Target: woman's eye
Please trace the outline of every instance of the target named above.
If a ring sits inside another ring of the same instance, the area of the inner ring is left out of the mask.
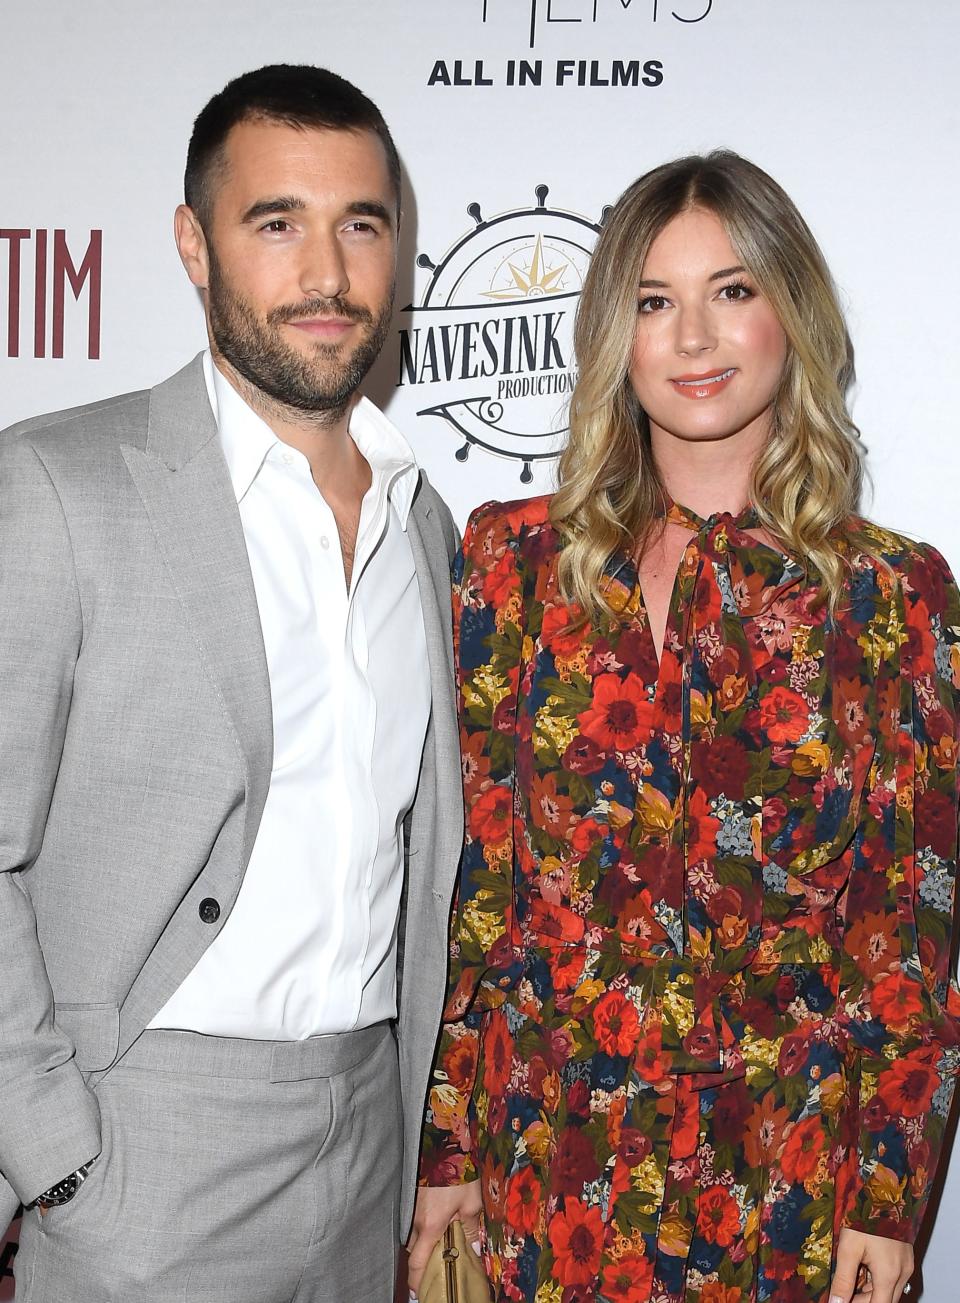
[[[753,297],[753,291],[745,284],[738,282],[723,287],[720,294],[728,301],[736,302],[745,300]]]
[[[663,296],[655,295],[640,298],[639,307],[639,311],[650,313],[660,311],[667,306],[667,301]]]

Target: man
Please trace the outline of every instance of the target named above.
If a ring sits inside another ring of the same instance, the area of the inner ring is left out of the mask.
[[[392,1295],[398,1237],[409,1226],[423,1097],[443,998],[446,916],[462,833],[449,623],[449,569],[456,531],[402,437],[357,390],[387,336],[396,270],[400,183],[398,155],[378,109],[352,85],[318,68],[273,66],[237,78],[196,120],[175,228],[182,261],[205,306],[211,350],[153,390],[26,422],[0,438],[0,1159],[7,1215],[24,1203],[16,1298],[33,1302],[385,1303]]]

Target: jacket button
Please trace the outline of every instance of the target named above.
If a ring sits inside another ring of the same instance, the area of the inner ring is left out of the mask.
[[[213,898],[204,898],[200,903],[198,912],[201,919],[204,923],[211,924],[215,923],[219,919],[220,913],[220,906],[217,900]]]

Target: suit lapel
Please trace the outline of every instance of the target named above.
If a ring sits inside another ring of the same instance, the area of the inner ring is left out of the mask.
[[[409,516],[407,527],[418,577],[431,678],[432,712],[427,744],[433,752],[424,758],[424,773],[430,773],[435,779],[436,807],[444,840],[449,830],[449,846],[437,843],[431,846],[432,854],[411,859],[411,866],[430,875],[443,927],[462,837],[462,794],[452,641],[451,573],[446,540],[440,523],[429,503],[428,495],[418,491]]]
[[[146,449],[123,446],[123,455],[143,503],[186,616],[200,647],[204,664],[238,743],[248,775],[242,867],[248,860],[269,784],[272,761],[272,720],[269,681],[256,597],[237,504],[206,392],[200,360],[152,391]]]
[[[449,694],[453,684],[451,577],[445,540],[439,522],[435,520],[431,504],[423,502],[425,495],[418,491],[409,514],[407,528],[418,578],[432,680],[435,697],[443,691]]]

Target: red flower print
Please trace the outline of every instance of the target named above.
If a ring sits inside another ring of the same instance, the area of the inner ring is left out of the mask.
[[[503,605],[509,600],[512,591],[518,588],[515,559],[512,551],[508,549],[497,561],[493,567],[487,569],[482,577],[481,592],[484,602],[494,606]]]
[[[628,1168],[639,1166],[652,1150],[652,1145],[649,1137],[643,1132],[635,1128],[625,1127],[621,1132],[618,1152]]]
[[[516,717],[516,695],[519,678],[519,672],[515,667],[504,673],[511,689],[498,703],[494,709],[492,722],[494,730],[499,733],[512,734],[516,726],[521,737],[529,737],[530,725],[529,717],[521,717],[518,724]]]
[[[707,904],[707,912],[712,921],[719,924],[726,916],[740,914],[743,910],[743,896],[737,888],[732,886],[726,886],[710,895]]]
[[[652,1084],[662,1081],[666,1074],[666,1062],[662,1050],[662,1037],[659,1025],[655,1025],[648,1030],[638,1039],[635,1050],[634,1061],[638,1074],[642,1080]]]
[[[567,1099],[568,1115],[572,1117],[580,1116],[585,1117],[589,1115],[590,1099],[590,1087],[584,1080],[577,1080],[571,1085],[567,1093]]]
[[[854,959],[858,968],[865,976],[872,978],[890,969],[900,954],[898,937],[899,921],[897,914],[874,913],[859,915],[847,931],[846,938],[847,949]]]
[[[509,509],[504,506],[502,519],[512,535],[516,536],[522,527],[532,528],[536,526],[542,526],[548,521],[550,500],[546,495],[534,498],[522,500],[509,505]],[[537,529],[536,533],[542,533]]]
[[[868,1131],[875,1132],[883,1130],[890,1123],[890,1111],[883,1099],[878,1095],[874,1095],[866,1105],[862,1112],[863,1124]]]
[[[908,630],[908,644],[910,656],[914,663],[932,662],[934,654],[934,646],[930,623],[929,611],[924,602],[917,602],[913,614],[919,624],[911,624]]]
[[[582,1196],[584,1184],[596,1179],[599,1174],[599,1166],[595,1155],[593,1143],[580,1127],[570,1126],[561,1132],[554,1158],[550,1168],[550,1193],[578,1198]]]
[[[516,1231],[525,1234],[533,1234],[539,1229],[541,1218],[541,1186],[532,1168],[528,1166],[510,1176],[507,1181],[506,1210],[507,1220]]]
[[[940,1084],[940,1077],[933,1064],[940,1055],[936,1049],[925,1049],[898,1060],[894,1060],[881,1076],[877,1092],[892,1114],[910,1118],[922,1116],[928,1112],[934,1093]]]
[[[500,846],[510,835],[512,828],[512,789],[502,785],[496,785],[489,788],[478,797],[470,809],[469,820],[470,833],[472,838],[492,847]]]
[[[616,658],[620,664],[629,666],[645,683],[655,684],[658,678],[659,668],[653,643],[646,629],[637,624],[626,628],[618,639],[616,651]]]
[[[569,835],[570,845],[580,858],[586,855],[593,849],[598,840],[602,840],[608,831],[607,827],[591,816],[587,816],[574,823]]]
[[[506,1184],[504,1167],[488,1152],[483,1158],[480,1172],[484,1197],[485,1216],[499,1221],[503,1219],[506,1205]]]
[[[762,1037],[766,1039],[774,1039],[777,1021],[776,1011],[769,1001],[758,997],[751,997],[743,1001],[740,1011],[741,1018]]]
[[[796,997],[796,978],[791,974],[785,973],[778,976],[774,989],[774,996],[779,1010],[784,1012]]]
[[[617,1261],[609,1264],[603,1269],[601,1293],[611,1303],[647,1303],[653,1276],[653,1263],[646,1257],[635,1252],[629,1252]]]
[[[478,792],[488,778],[490,770],[490,757],[485,753],[486,739],[483,734],[477,733],[471,737],[463,739],[461,747],[462,767],[465,795],[468,800]]]
[[[809,1287],[806,1281],[794,1273],[778,1288],[776,1295],[777,1303],[809,1303],[810,1297]],[[791,1255],[794,1259],[794,1265],[793,1272],[796,1272],[796,1255]]]
[[[577,1200],[567,1200],[562,1211],[556,1214],[550,1223],[548,1234],[550,1244],[554,1254],[554,1275],[562,1286],[591,1284],[599,1269],[604,1229],[600,1208],[595,1205],[588,1206]]]
[[[549,604],[544,607],[541,630],[541,644],[557,655],[568,659],[575,656],[587,643],[590,637],[590,625],[580,625],[571,632],[567,631],[571,623],[576,620],[580,612],[579,607],[571,607],[561,604]]]
[[[700,1294],[700,1303],[741,1303],[744,1294],[739,1286],[729,1286],[720,1282],[714,1281],[705,1284]]]
[[[469,842],[452,955],[450,1000],[427,1115],[422,1173],[438,1185],[461,1179],[478,1162],[488,1228],[487,1259],[498,1300],[519,1303],[552,1290],[553,1303],[657,1303],[686,1293],[703,1303],[747,1303],[759,1289],[778,1303],[805,1303],[828,1292],[830,1237],[849,1213],[879,1233],[911,1238],[940,1165],[944,1127],[938,1086],[960,1032],[960,996],[947,995],[949,872],[956,839],[956,782],[960,760],[960,601],[932,553],[862,525],[871,547],[850,549],[846,596],[830,612],[817,574],[804,577],[734,523],[724,523],[739,614],[724,609],[717,571],[699,555],[690,521],[676,609],[660,667],[632,567],[607,587],[618,615],[571,631],[556,566],[563,542],[548,521],[549,499],[484,508],[466,535],[465,584],[455,596],[463,693],[462,750]],[[762,804],[762,847],[738,842],[720,798],[739,804],[750,795]],[[901,962],[901,918],[910,925],[922,972]],[[513,886],[493,892],[497,859],[513,858]],[[744,867],[759,851],[769,860],[763,893]],[[653,1219],[636,1181],[664,1190]],[[608,1223],[595,1191],[609,1171]],[[491,927],[470,926],[479,893]],[[490,720],[490,684],[507,687]],[[473,1008],[479,1037],[456,1023]]]
[[[717,797],[722,793],[732,800],[741,800],[744,795],[745,784],[750,772],[750,762],[747,752],[742,743],[733,737],[719,736],[707,745],[696,745],[692,747],[692,771],[694,779],[709,797]]]
[[[443,1067],[449,1083],[459,1089],[472,1090],[475,1077],[477,1060],[477,1038],[472,1035],[464,1035],[453,1041],[443,1058]]]
[[[605,751],[628,752],[634,750],[649,737],[650,708],[643,683],[637,675],[630,673],[623,678],[614,674],[602,674],[594,680],[592,705],[577,717],[581,732]]]
[[[519,1273],[519,1266],[517,1257],[501,1261],[501,1269],[500,1288],[504,1298],[511,1300],[511,1303],[524,1303],[524,1293],[520,1285],[518,1277]]]
[[[870,686],[856,678],[839,678],[834,684],[834,715],[841,735],[848,744],[855,747],[862,745],[867,735],[870,722],[867,703]]]
[[[713,1114],[714,1133],[718,1142],[738,1146],[743,1143],[745,1121],[753,1109],[750,1094],[742,1079],[723,1086],[718,1092]]]
[[[772,742],[780,744],[797,742],[809,725],[809,707],[802,696],[783,686],[777,685],[761,700],[760,711],[762,728]]]
[[[809,1044],[806,1036],[801,1033],[791,1033],[784,1037],[781,1047],[778,1062],[778,1070],[781,1076],[792,1076],[799,1072],[807,1060],[809,1053]]]
[[[566,944],[577,942],[582,938],[585,927],[584,920],[571,910],[544,900],[540,897],[534,897],[531,903],[527,926],[530,932],[540,937],[548,937]]]
[[[702,787],[695,786],[687,800],[687,847],[688,862],[692,864],[703,860],[712,861],[716,853],[716,834],[719,827],[719,822],[710,811],[708,795]]]
[[[594,1283],[581,1285],[570,1285],[562,1291],[561,1303],[596,1303],[596,1297]]]
[[[916,831],[915,842],[918,847],[930,847],[938,856],[951,859],[956,849],[957,837],[957,810],[954,798],[939,790],[929,788],[918,796],[916,807]]]
[[[484,1087],[490,1095],[501,1095],[505,1090],[510,1078],[512,1066],[513,1042],[504,1013],[496,1009],[489,1015],[489,1019],[483,1033],[484,1062],[483,1081]]]
[[[639,1025],[639,1017],[635,1006],[618,991],[605,993],[598,1001],[594,1011],[594,1031],[600,1050],[609,1055],[628,1055],[636,1048]]]
[[[491,1095],[488,1102],[487,1123],[487,1131],[492,1136],[497,1136],[502,1132],[507,1122],[507,1107],[505,1098],[502,1094]]]
[[[585,955],[581,950],[571,947],[551,951],[548,957],[554,992],[575,990],[580,981],[584,970]]]
[[[767,1091],[760,1102],[755,1104],[745,1127],[743,1142],[745,1154],[750,1167],[767,1167],[780,1147],[781,1137],[790,1118],[789,1108],[776,1108],[776,1094],[772,1091]]]
[[[700,1123],[700,1093],[691,1090],[681,1078],[678,1083],[676,1091],[675,1115],[670,1150],[672,1160],[690,1158],[695,1152],[699,1141]]]
[[[562,758],[562,768],[572,772],[585,775],[597,772],[604,764],[604,753],[591,738],[582,735],[574,738],[567,747]]]
[[[870,994],[871,1011],[884,1025],[896,1031],[904,1031],[910,1024],[922,1011],[923,1005],[918,984],[906,978],[902,970],[898,968],[875,982]]]
[[[808,1180],[816,1173],[820,1156],[826,1145],[826,1140],[822,1120],[815,1116],[796,1123],[788,1130],[783,1149],[780,1156],[780,1166],[784,1176],[789,1182],[802,1184]]]
[[[566,835],[573,817],[573,800],[568,796],[557,791],[557,774],[550,772],[542,776],[535,773],[532,780],[530,798],[530,812],[535,824],[555,838],[562,838]]]
[[[801,1296],[801,1303],[809,1303],[809,1298],[804,1281],[796,1276],[799,1259],[798,1253],[788,1253],[779,1249],[774,1249],[771,1253],[765,1266],[766,1274],[773,1279],[788,1282],[795,1278],[802,1287],[804,1292]],[[786,1287],[777,1290],[778,1301],[786,1293]]]
[[[740,1210],[735,1200],[723,1186],[714,1186],[704,1190],[701,1195],[699,1205],[698,1229],[707,1243],[714,1243],[725,1248],[731,1244],[740,1229]]]

